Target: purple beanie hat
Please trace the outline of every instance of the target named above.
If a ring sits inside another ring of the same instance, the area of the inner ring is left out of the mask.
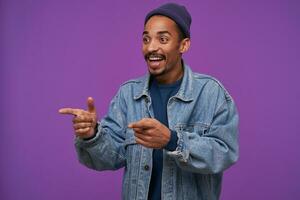
[[[152,16],[156,15],[160,15],[165,16],[173,20],[179,27],[182,32],[183,32],[184,36],[190,38],[190,30],[191,20],[192,22],[191,16],[187,10],[184,6],[173,3],[167,3],[151,11],[146,15],[144,24],[148,23],[147,22]]]

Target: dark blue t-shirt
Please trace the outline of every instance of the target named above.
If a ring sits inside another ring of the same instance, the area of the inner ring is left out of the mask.
[[[152,102],[152,106],[154,111],[154,117],[163,124],[168,127],[167,106],[168,101],[170,97],[174,96],[179,90],[182,79],[179,80],[174,83],[170,84],[160,84],[152,77],[150,84],[150,94]],[[161,200],[161,183],[162,179],[163,157],[163,149],[153,149],[153,166],[152,171],[149,191],[148,198],[150,200]],[[168,144],[164,148],[170,151],[174,151],[177,146],[177,140],[178,140],[176,132],[171,131],[171,138]]]

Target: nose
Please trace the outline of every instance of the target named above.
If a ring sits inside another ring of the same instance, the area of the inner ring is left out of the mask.
[[[147,48],[148,52],[154,52],[158,50],[159,48],[159,44],[154,40],[152,40],[148,43]]]

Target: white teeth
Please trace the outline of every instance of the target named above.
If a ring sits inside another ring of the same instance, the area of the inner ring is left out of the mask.
[[[155,61],[162,60],[162,58],[158,57],[150,57],[149,60],[151,61]]]

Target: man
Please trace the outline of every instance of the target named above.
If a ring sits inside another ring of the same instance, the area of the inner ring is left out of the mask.
[[[90,168],[97,170],[112,170],[126,167],[123,179],[123,199],[131,200],[136,199],[166,199],[170,200],[179,199],[193,200],[198,199],[219,199],[221,188],[222,172],[238,160],[238,145],[237,141],[238,117],[235,105],[231,97],[221,84],[212,77],[195,73],[183,62],[182,56],[190,47],[190,31],[191,17],[185,7],[172,3],[168,3],[148,13],[145,19],[143,35],[143,50],[149,73],[144,77],[128,81],[122,85],[111,103],[108,114],[98,124],[94,100],[90,97],[87,102],[88,110],[68,108],[60,109],[60,113],[74,115],[73,123],[76,135],[76,140],[75,144],[80,162]]]

